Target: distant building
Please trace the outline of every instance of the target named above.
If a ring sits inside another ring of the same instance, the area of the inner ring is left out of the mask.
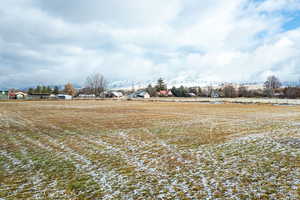
[[[1,91],[0,89],[0,100],[8,100],[9,98],[9,91]]]
[[[131,98],[150,98],[150,94],[148,92],[141,90],[142,91],[138,91],[129,95],[128,97]]]
[[[122,92],[118,92],[114,91],[112,92],[110,92],[111,97],[114,98],[122,98],[123,97],[123,93]]]
[[[51,94],[49,97],[49,99],[57,99],[57,96],[55,94]]]
[[[194,93],[188,93],[188,97],[196,97],[196,94]]]
[[[13,91],[8,93],[9,97],[9,99],[26,99],[28,95],[25,93],[20,91],[16,92]]]
[[[59,99],[68,100],[72,100],[72,96],[70,95],[62,94],[58,94],[57,97]]]
[[[172,94],[171,90],[162,90],[156,93],[158,94],[156,95],[164,97],[173,96],[173,92]]]
[[[212,98],[219,98],[220,96],[219,92],[218,92],[214,90],[212,90],[210,96]]]
[[[15,92],[15,98],[18,99],[26,99],[28,95],[26,94],[28,93],[20,92]]]

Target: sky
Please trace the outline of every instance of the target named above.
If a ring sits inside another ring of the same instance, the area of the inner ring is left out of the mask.
[[[55,85],[69,82],[83,86],[87,76],[94,73],[102,73],[110,82],[121,81],[142,81],[155,80],[160,77],[172,81],[224,81],[228,82],[263,81],[270,75],[275,75],[284,81],[295,81],[300,79],[300,0],[165,0],[15,0],[1,1],[0,8],[0,88],[20,88],[32,86],[39,84],[46,85]]]

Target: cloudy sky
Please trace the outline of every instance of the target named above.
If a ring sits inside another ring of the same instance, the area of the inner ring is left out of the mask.
[[[300,0],[163,0],[9,0],[2,0],[0,6],[0,87],[24,87],[40,84],[63,84],[69,81],[76,84],[83,84],[85,79],[88,74],[99,72],[103,74],[111,81],[133,80],[131,81],[152,80],[162,77],[168,80],[244,81],[261,81],[271,74],[278,75],[281,80],[298,80],[300,76]]]

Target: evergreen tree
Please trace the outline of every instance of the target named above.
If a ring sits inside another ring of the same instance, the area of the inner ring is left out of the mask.
[[[59,87],[57,86],[55,86],[53,90],[53,94],[55,94],[55,95],[59,94]]]
[[[28,94],[33,94],[34,93],[34,89],[33,88],[29,88],[28,90]]]
[[[184,97],[188,96],[188,92],[185,87],[184,89],[184,86],[181,86],[178,90],[179,90],[179,93],[180,97]]]
[[[171,89],[171,92],[177,97],[187,97],[188,95],[188,91],[185,87],[184,89],[184,86],[182,86],[178,88],[174,87]]]
[[[40,93],[46,94],[47,92],[47,87],[46,86],[42,86],[42,92]]]
[[[47,86],[47,92],[48,94],[52,93],[52,88],[49,86]]]
[[[163,79],[161,78],[159,78],[157,82],[156,88],[156,92],[157,90],[158,92],[163,90],[167,90],[167,85],[165,84]]]
[[[34,92],[38,94],[41,94],[42,92],[42,87],[39,85],[38,85],[35,90]]]
[[[177,89],[174,85],[171,90],[172,94],[177,97],[178,97],[177,90]]]

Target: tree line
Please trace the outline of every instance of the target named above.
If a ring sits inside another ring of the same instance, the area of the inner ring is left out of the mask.
[[[254,97],[266,97],[273,98],[271,97],[286,98],[300,98],[300,87],[282,87],[281,88],[282,84],[279,79],[275,76],[269,76],[264,83],[264,89],[250,89],[242,85],[237,88],[230,84],[224,84],[223,86],[216,88],[209,86],[204,88],[198,87],[186,87],[184,86],[168,88],[163,78],[159,78],[153,87],[151,83],[144,89],[151,97],[170,96],[170,95],[178,97],[189,97],[193,96],[202,97],[223,97],[228,98],[245,97],[249,98]],[[100,96],[107,88],[107,81],[103,75],[96,73],[97,74],[92,74],[87,77],[83,88],[76,90],[71,83],[67,83],[62,90],[57,86],[52,87],[50,86],[37,86],[34,88],[29,88],[28,91],[29,94],[54,94],[56,95],[60,93],[68,94],[73,96],[81,94]],[[128,93],[128,91],[123,91],[124,93]]]
[[[34,88],[29,88],[27,92],[31,95],[38,94],[52,94],[56,95],[62,93],[67,94],[73,96],[80,94],[93,94],[97,96],[101,96],[99,95],[106,90],[107,86],[107,82],[103,75],[96,73],[97,74],[92,74],[87,77],[85,82],[85,86],[77,91],[74,87],[73,84],[69,83],[65,84],[63,89],[61,89],[57,86],[52,87],[50,86],[45,86],[39,85]]]
[[[249,98],[256,97],[266,97],[271,98],[275,97],[282,98],[300,98],[300,87],[298,86],[291,87],[291,86],[281,88],[282,84],[277,76],[269,76],[264,83],[264,89],[249,89],[245,86],[242,85],[237,88],[231,84],[227,84],[215,89],[211,86],[203,88],[199,87],[187,87],[183,86],[177,87],[172,87],[170,91],[171,91],[174,96],[179,97],[189,97],[193,96],[204,97],[223,97],[228,98],[245,97]],[[166,96],[158,93],[163,90],[167,90],[167,86],[162,78],[160,78],[155,86],[150,85],[145,89],[150,95],[151,97]]]

